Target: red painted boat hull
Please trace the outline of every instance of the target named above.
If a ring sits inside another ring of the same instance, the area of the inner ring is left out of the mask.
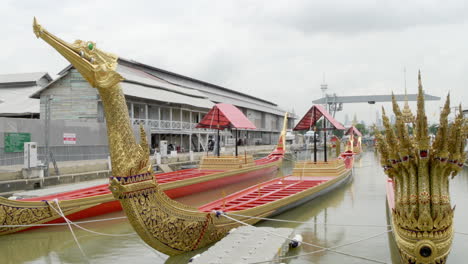
[[[165,190],[165,193],[172,199],[189,195],[201,192],[223,186],[258,177],[262,175],[274,173],[278,170],[278,166],[271,166],[260,169],[224,177],[213,180],[206,181],[172,189]],[[38,201],[58,199],[59,200],[68,200],[92,196],[105,195],[110,194],[107,183],[100,185],[59,194],[23,199],[20,201]],[[121,203],[117,200],[101,203],[68,215],[67,218],[74,221],[86,218],[93,217],[122,210]],[[167,183],[176,180],[181,180],[180,175],[189,174],[189,176],[182,179],[190,179],[195,174],[200,176],[204,176],[224,171],[189,169],[180,171],[155,175],[157,181]],[[277,156],[277,158],[270,159],[264,158],[256,161],[257,165],[263,165],[271,162],[275,162],[283,157]],[[66,221],[62,218],[58,218],[43,224],[63,223]],[[18,231],[21,232],[44,227],[42,225]]]

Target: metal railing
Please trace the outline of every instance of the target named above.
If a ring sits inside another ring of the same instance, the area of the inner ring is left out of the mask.
[[[109,155],[108,145],[84,145],[72,146],[66,145],[68,146],[50,146],[49,148],[57,162],[62,161],[89,160],[102,159],[106,159]],[[5,152],[3,146],[0,149],[0,166],[17,165],[24,164],[24,156],[23,152]],[[46,158],[45,153],[45,146],[38,146],[38,151],[37,155],[39,160],[45,162]]]

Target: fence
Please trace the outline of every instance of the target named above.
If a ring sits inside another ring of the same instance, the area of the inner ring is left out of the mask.
[[[53,156],[56,161],[68,161],[83,160],[106,159],[109,155],[108,145],[81,145],[79,146],[49,146],[50,150]],[[0,166],[17,165],[24,164],[24,156],[23,152],[9,152],[5,153],[3,147],[0,147]],[[45,160],[45,146],[38,146],[38,159],[44,162]]]

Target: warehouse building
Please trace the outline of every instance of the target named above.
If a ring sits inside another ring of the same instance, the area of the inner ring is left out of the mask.
[[[43,72],[35,72],[33,73],[7,74],[0,74],[0,117],[31,118],[39,118],[39,100],[30,98],[30,95],[36,92],[49,84],[52,80],[51,76],[47,73]]]
[[[126,79],[121,84],[126,99],[131,120],[137,130],[138,124],[144,124],[152,148],[158,148],[159,140],[166,140],[173,149],[183,152],[191,150],[198,151],[204,151],[210,138],[214,135],[214,130],[194,128],[197,124],[215,103],[223,102],[235,105],[256,125],[257,131],[240,131],[239,137],[244,144],[275,144],[278,139],[280,130],[283,122],[284,110],[274,103],[236,91],[154,67],[130,60],[119,58],[117,71]],[[72,120],[86,122],[105,122],[103,107],[96,89],[90,86],[84,79],[79,72],[70,65],[59,73],[59,77],[31,95],[32,98],[40,99],[40,114],[41,118],[49,114],[51,120]],[[222,145],[234,145],[234,135],[229,131],[223,131],[222,136]],[[294,120],[289,120],[290,128]]]

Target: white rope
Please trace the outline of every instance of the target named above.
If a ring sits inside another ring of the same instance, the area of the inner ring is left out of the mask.
[[[326,225],[329,226],[338,226],[365,227],[388,227],[392,225],[369,225],[349,224],[335,224],[321,223],[305,222],[290,220],[281,219],[269,218],[250,216],[249,216],[238,214],[227,212],[223,214],[230,215],[256,219],[263,220],[281,222],[291,223],[308,224]]]
[[[76,243],[79,249],[87,263],[90,263],[88,258],[87,257],[78,240],[76,236],[70,223],[69,224],[67,217],[66,219],[62,211],[59,206],[58,201],[57,199],[53,200],[55,201],[58,207],[59,211],[56,209],[51,205],[47,202],[50,207],[51,208],[52,208],[67,221],[68,225],[69,228]]]
[[[43,224],[36,224],[16,225],[1,225],[0,227],[5,228],[24,227],[40,227],[55,226],[59,226],[68,225],[66,222],[65,223],[61,223]],[[98,222],[109,221],[121,219],[127,219],[126,215],[121,217],[108,218],[102,219],[89,220],[83,221],[79,221],[73,223],[77,224],[80,224]]]
[[[328,248],[323,247],[310,243],[304,242],[304,241],[300,243],[307,245],[319,248],[322,249],[312,253],[314,253],[324,251],[329,251],[347,256],[366,260],[371,261],[377,263],[381,263],[385,264],[387,263],[382,261],[354,255],[339,251],[335,250],[334,249],[334,248],[338,248],[339,246]],[[222,216],[246,226],[253,226],[249,224],[228,216],[225,213],[221,213]],[[263,231],[270,234],[280,237],[284,238],[291,241],[292,239],[288,237],[284,236],[265,230],[261,229]],[[391,230],[387,230],[387,231],[380,233],[369,238],[359,240],[359,241],[353,243],[357,243],[386,233],[391,232]],[[262,262],[254,262],[257,263],[267,263],[272,261],[264,261]],[[282,259],[293,258],[291,257],[283,257],[285,258],[280,258]],[[345,245],[340,245],[343,246]],[[253,264],[255,263],[250,263]]]
[[[363,259],[380,263],[385,263],[387,262],[382,262],[378,260],[375,260],[364,257],[353,255],[343,252],[334,251],[334,249],[347,246],[371,239],[382,235],[394,231],[392,230],[388,230],[359,240],[344,244],[332,247],[326,248],[322,248],[322,249],[293,256],[288,257],[284,257],[281,259],[289,259],[298,257],[311,255],[317,253],[329,250],[329,251],[349,256]],[[262,262],[257,262],[260,263]]]
[[[73,225],[78,228],[91,233],[104,236],[118,237],[134,235],[137,233],[133,232],[135,233],[121,234],[112,234],[102,233],[85,228],[75,223],[74,223],[66,217],[61,209],[59,204],[58,199],[54,199],[54,201],[56,204],[59,210],[58,212],[53,206],[52,208],[68,223]]]
[[[468,237],[468,233],[460,232],[454,232],[454,233],[463,235],[467,235]]]

